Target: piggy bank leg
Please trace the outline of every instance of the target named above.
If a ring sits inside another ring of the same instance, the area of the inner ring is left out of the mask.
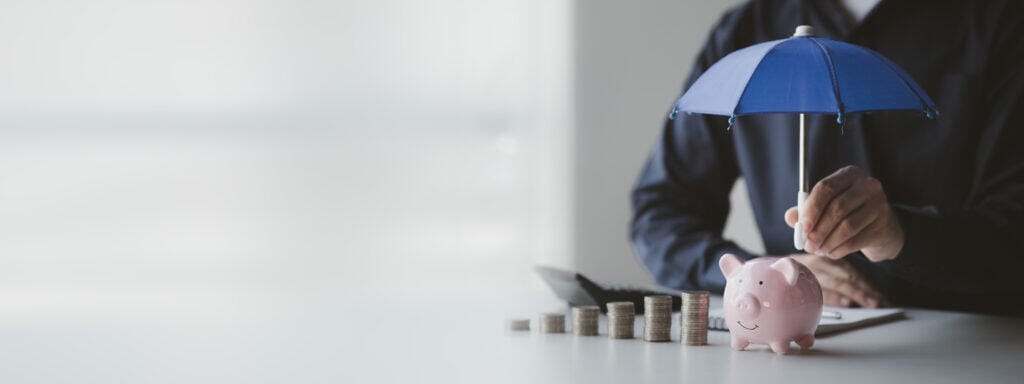
[[[807,334],[797,338],[795,342],[799,345],[801,349],[808,349],[812,347],[814,343],[814,334]]]
[[[735,350],[742,350],[746,348],[749,344],[749,340],[742,339],[734,334],[731,338],[731,347]]]
[[[770,348],[777,354],[784,354],[788,352],[790,348],[790,343],[789,339],[784,341],[777,341],[769,343]]]

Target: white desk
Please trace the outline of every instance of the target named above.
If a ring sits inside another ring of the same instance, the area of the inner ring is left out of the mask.
[[[1024,382],[1020,368],[1024,362],[1024,319],[910,309],[908,319],[821,338],[809,352],[779,356],[762,346],[753,346],[746,351],[733,351],[728,346],[728,332],[711,331],[708,346],[687,347],[678,343],[678,313],[673,324],[673,343],[650,343],[640,340],[609,340],[602,315],[601,337],[577,337],[570,334],[542,334],[538,332],[535,313],[530,313],[532,332],[516,333],[502,331],[503,319],[481,315],[451,322],[427,313],[422,314],[444,324],[438,335],[431,335],[429,329],[383,344],[374,343],[369,336],[364,341],[367,368],[387,363],[386,353],[402,350],[403,356],[391,362],[395,369],[381,379],[394,380],[441,377],[469,382],[565,383],[618,383],[641,382],[690,383],[908,383]],[[537,304],[538,307],[559,308],[558,304]],[[364,378],[374,378],[373,372],[362,372]],[[717,297],[711,305],[721,305]],[[572,323],[567,314],[567,327]]]
[[[727,347],[727,332],[711,332],[708,346],[686,347],[675,342],[663,343],[537,333],[536,313],[565,307],[545,291],[476,303],[408,298],[406,303],[303,301],[299,298],[281,300],[273,310],[259,311],[240,305],[221,316],[166,316],[111,319],[70,319],[51,317],[0,320],[0,383],[385,383],[456,382],[479,383],[621,383],[644,382],[689,383],[739,383],[806,382],[818,384],[902,382],[1024,382],[1024,373],[1018,372],[1024,361],[1024,320],[921,310],[908,310],[909,319],[820,339],[810,352],[779,356],[762,347],[738,353]],[[510,333],[504,330],[506,318],[525,315],[532,318],[533,333]]]

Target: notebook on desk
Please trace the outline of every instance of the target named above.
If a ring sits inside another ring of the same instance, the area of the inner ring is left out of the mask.
[[[873,325],[896,320],[903,318],[905,314],[903,310],[898,308],[867,309],[863,308],[842,308],[825,306],[823,312],[834,312],[841,315],[837,318],[823,316],[814,335],[820,336]],[[724,317],[723,308],[716,308],[709,311],[709,329],[713,330],[728,331]]]

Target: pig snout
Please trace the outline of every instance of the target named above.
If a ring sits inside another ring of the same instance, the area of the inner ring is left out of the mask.
[[[760,314],[761,304],[757,297],[753,296],[752,294],[746,293],[737,298],[734,303],[736,309],[736,313],[741,320],[753,320]]]

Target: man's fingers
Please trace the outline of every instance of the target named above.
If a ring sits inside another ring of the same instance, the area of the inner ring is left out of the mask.
[[[857,241],[849,241],[865,232],[866,229],[877,220],[879,216],[877,210],[871,209],[866,205],[851,213],[839,223],[835,227],[832,231],[820,245],[819,250],[827,256],[831,258],[841,258],[859,249],[859,247],[849,251],[850,247],[860,245]]]
[[[853,302],[863,307],[871,308],[883,305],[884,297],[861,275],[859,271],[847,262],[842,260],[835,260],[820,256],[804,254],[792,257],[811,270],[818,280],[825,295],[834,295],[831,305],[847,306]],[[845,297],[846,305],[840,302]]]
[[[819,281],[823,288],[830,288],[839,285],[841,281],[853,279],[851,270],[846,268],[844,261],[838,260],[833,260],[822,256],[813,255],[800,259],[808,268],[812,270]]]
[[[867,281],[862,278],[857,270],[847,264],[836,268],[821,269],[820,273],[816,274],[822,286],[823,290],[831,290],[855,302],[862,307],[874,307],[878,306],[881,299],[881,294],[874,289]],[[844,262],[838,261],[836,264]]]
[[[847,189],[837,195],[827,203],[813,228],[808,231],[806,251],[817,253],[826,239],[851,213],[865,205],[871,195],[871,190],[873,183],[864,181],[874,179],[865,179],[855,183]]]
[[[856,252],[866,247],[870,242],[872,237],[876,236],[879,229],[878,221],[876,220],[858,233],[837,246],[831,250],[827,252],[828,257],[836,259],[841,258],[851,253]]]
[[[796,223],[798,220],[798,211],[797,207],[791,207],[786,211],[784,216],[786,222],[791,228],[795,228]]]
[[[830,288],[843,296],[852,300],[862,307],[873,307],[877,306],[878,300],[878,294],[871,289],[857,281],[849,280],[836,280],[835,284],[829,284]]]
[[[812,231],[817,224],[822,213],[832,199],[850,187],[858,180],[862,177],[863,173],[859,168],[852,166],[847,166],[818,182],[813,188],[804,204],[802,213],[800,212],[800,220],[806,227],[808,232]]]
[[[848,307],[851,302],[848,298],[832,290],[823,289],[823,301],[825,305],[839,307]]]
[[[814,255],[806,255],[797,260],[803,263],[817,275],[824,274],[844,278],[849,274],[847,270],[844,267],[845,262],[830,259],[822,256]]]

